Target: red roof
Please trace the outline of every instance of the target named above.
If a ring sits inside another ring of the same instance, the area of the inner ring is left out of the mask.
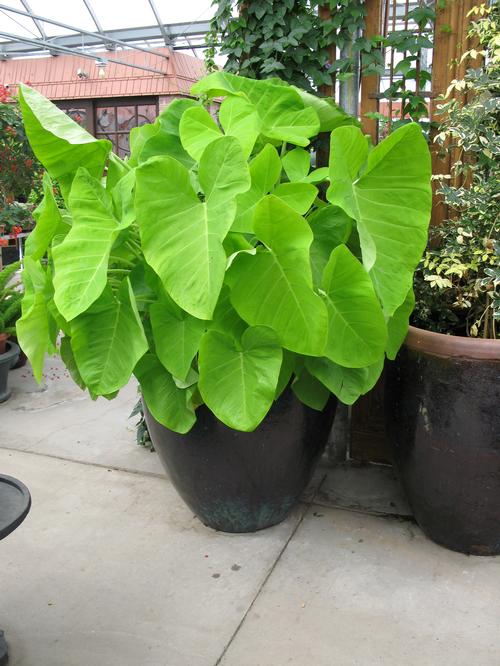
[[[171,56],[167,60],[157,55],[137,51],[104,52],[95,56],[111,57],[131,63],[165,71],[164,75],[108,62],[105,70],[106,76],[102,80],[98,76],[98,68],[92,60],[75,55],[61,55],[41,58],[19,59],[0,61],[0,83],[10,86],[12,93],[16,91],[16,84],[20,82],[27,83],[52,100],[153,95],[187,95],[193,83],[203,76],[205,72],[203,61],[192,56],[165,48],[156,50]],[[87,79],[79,79],[77,75],[78,68],[89,74]]]

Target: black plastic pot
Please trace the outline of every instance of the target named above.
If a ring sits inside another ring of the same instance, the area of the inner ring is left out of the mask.
[[[448,548],[468,554],[483,555],[500,554],[500,341],[447,336],[410,327],[409,335],[395,362],[388,365],[386,376],[386,424],[388,436],[393,448],[394,460],[418,524],[430,539]]]
[[[197,422],[189,433],[182,435],[174,433],[157,422],[145,405],[145,418],[154,447],[177,490],[186,503],[205,525],[221,531],[238,533],[251,532],[277,524],[283,520],[297,501],[310,480],[316,464],[326,445],[335,414],[336,400],[332,399],[321,413],[300,403],[291,390],[287,390],[274,404],[266,418],[254,432],[246,433],[233,430],[224,425],[203,405],[197,409]]]
[[[10,370],[15,364],[19,357],[20,351],[19,346],[12,342],[8,341],[6,343],[6,352],[0,355],[0,403],[5,402],[10,396],[10,391],[8,388],[8,374]]]

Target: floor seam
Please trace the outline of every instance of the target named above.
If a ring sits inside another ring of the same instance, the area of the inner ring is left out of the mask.
[[[213,666],[219,666],[234,640],[238,634],[248,616],[260,595],[277,566],[291,541],[301,525],[310,509],[314,504],[315,498],[326,478],[326,473],[321,479],[310,500],[306,502],[299,502],[306,505],[302,514],[277,556],[263,580],[243,616],[229,639],[222,652]]]
[[[58,455],[24,449],[20,449],[12,447],[0,446],[0,450],[10,451],[23,454],[33,455],[41,457],[88,466],[131,474],[164,479],[168,478],[165,474],[140,470],[135,470],[128,468],[115,465],[107,465],[102,463],[78,460]]]

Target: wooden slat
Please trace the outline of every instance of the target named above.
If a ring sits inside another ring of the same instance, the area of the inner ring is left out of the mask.
[[[378,122],[374,119],[367,118],[363,115],[368,112],[378,112],[378,101],[375,96],[379,91],[379,77],[375,75],[361,77],[361,95],[360,112],[362,128],[365,133],[370,135],[374,144],[377,142],[377,132]],[[368,38],[372,37],[381,33],[382,29],[381,21],[382,15],[382,0],[366,0],[366,9],[367,11],[364,35]]]

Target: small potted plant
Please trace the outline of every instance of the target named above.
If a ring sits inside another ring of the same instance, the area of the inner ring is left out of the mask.
[[[354,121],[334,105],[283,83],[250,80],[218,71],[197,83],[192,91],[201,99],[174,100],[154,123],[131,131],[131,157],[124,162],[110,152],[110,142],[93,138],[34,90],[22,86],[20,96],[26,132],[37,157],[47,169],[37,223],[26,249],[23,313],[17,327],[19,339],[31,362],[36,378],[41,376],[45,351],[54,349],[57,335],[62,330],[61,356],[75,380],[93,396],[114,397],[134,373],[140,385],[148,428],[155,448],[181,495],[205,524],[227,531],[251,531],[282,521],[300,495],[329,436],[337,398],[349,404],[372,387],[381,371],[385,352],[393,357],[405,336],[408,323],[407,293],[425,244],[431,203],[429,150],[417,124],[401,128],[373,149]],[[311,170],[310,140],[321,132],[331,132],[330,167]],[[216,121],[203,106],[206,100],[224,97]],[[54,199],[50,178],[58,179],[65,205],[61,208]]]
[[[483,43],[484,66],[468,70],[464,80],[451,86],[459,97],[443,104],[442,110],[446,115],[436,139],[453,155],[453,181],[443,180],[441,193],[451,213],[450,219],[432,230],[428,249],[415,276],[416,306],[409,334],[397,360],[387,375],[387,429],[394,448],[395,460],[418,523],[431,539],[454,550],[479,555],[500,554],[500,299],[500,192],[498,98],[499,53],[493,42],[497,37],[498,8],[478,8],[479,20],[472,23],[471,36]],[[476,58],[477,52],[464,55]]]
[[[12,284],[16,272],[20,267],[19,262],[11,264],[0,272],[0,402],[4,402],[9,398],[10,394],[8,387],[8,375],[9,371],[15,364],[18,359],[20,351],[18,345],[8,338],[15,333],[15,324],[21,313],[21,303],[22,293],[19,288],[19,283]]]

